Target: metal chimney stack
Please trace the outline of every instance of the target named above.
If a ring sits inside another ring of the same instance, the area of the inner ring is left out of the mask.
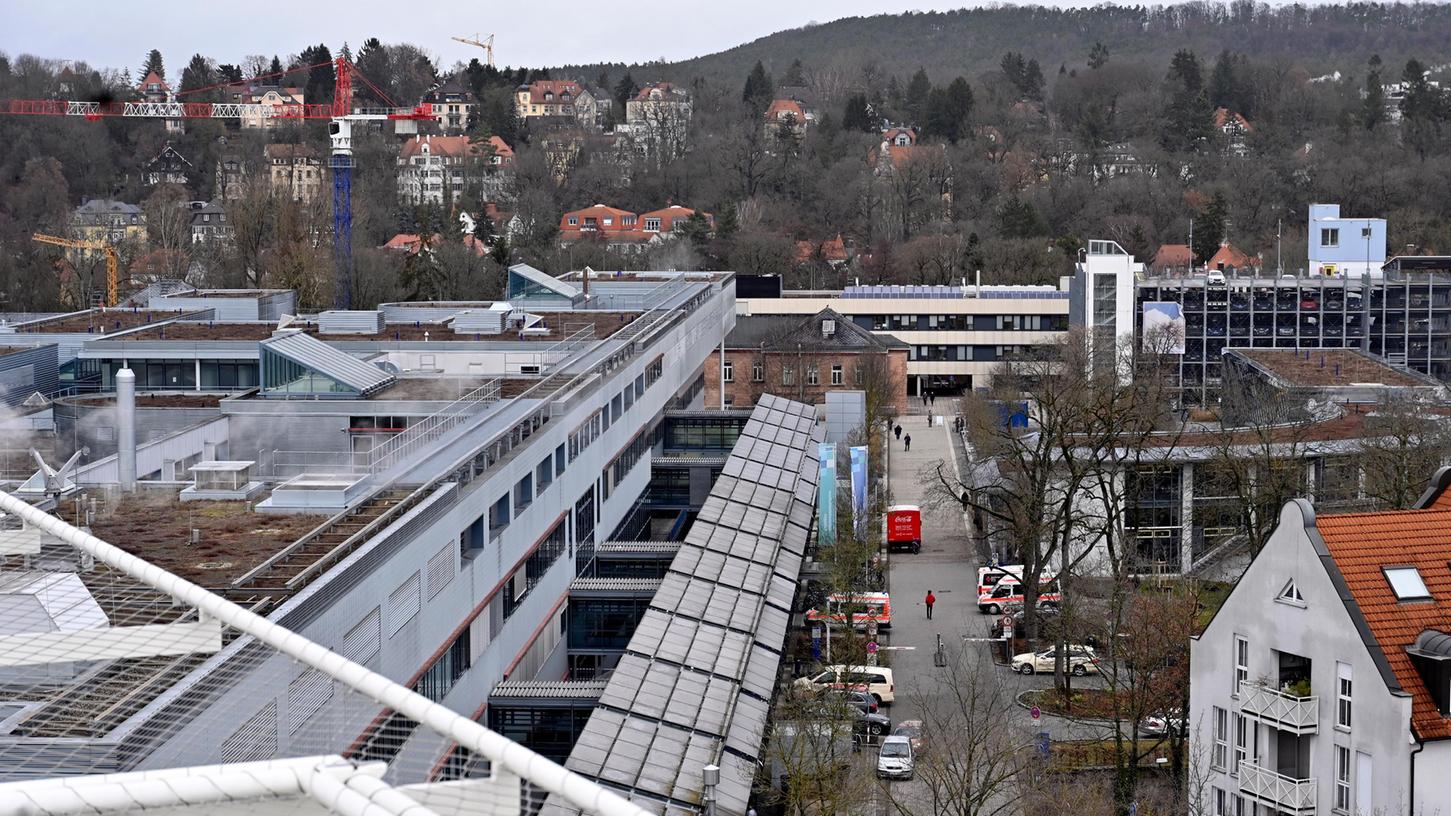
[[[121,489],[128,492],[135,489],[137,480],[136,445],[136,419],[135,376],[133,371],[124,367],[115,374],[117,415],[119,481]]]

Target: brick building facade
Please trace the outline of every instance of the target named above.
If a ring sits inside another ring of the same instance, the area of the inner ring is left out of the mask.
[[[762,394],[771,394],[812,404],[824,404],[826,392],[833,390],[862,390],[880,386],[889,390],[896,413],[906,412],[908,345],[894,338],[872,334],[829,308],[805,318],[795,315],[740,316],[725,344],[724,394],[726,407],[743,408],[754,406]],[[718,348],[706,362],[705,405],[711,408],[721,407],[721,352]]]

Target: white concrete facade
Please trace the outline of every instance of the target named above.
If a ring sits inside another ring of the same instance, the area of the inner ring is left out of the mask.
[[[1298,498],[1282,508],[1279,525],[1203,634],[1191,642],[1191,705],[1190,709],[1191,779],[1203,780],[1199,813],[1251,813],[1256,803],[1260,813],[1339,814],[1428,814],[1451,809],[1451,785],[1446,782],[1451,752],[1444,743],[1428,743],[1415,761],[1416,798],[1411,802],[1412,764],[1417,747],[1410,730],[1412,697],[1400,690],[1387,665],[1366,644],[1364,622],[1349,611],[1349,595],[1326,549],[1314,525],[1314,510],[1308,501]],[[1283,682],[1307,672],[1309,695],[1281,691]]]
[[[935,377],[958,377],[973,388],[989,387],[1000,358],[1014,352],[1057,343],[1065,332],[1061,329],[1016,328],[1037,319],[1039,325],[1066,325],[1070,307],[1066,291],[1052,287],[963,287],[950,287],[961,296],[937,298],[921,297],[844,297],[842,292],[788,292],[786,297],[738,299],[736,312],[742,316],[784,314],[808,316],[829,308],[876,333],[892,336],[912,346],[907,366],[910,393],[915,396]],[[946,350],[948,359],[937,359],[940,350]],[[989,322],[994,328],[977,328]],[[1014,326],[998,330],[997,325]]]

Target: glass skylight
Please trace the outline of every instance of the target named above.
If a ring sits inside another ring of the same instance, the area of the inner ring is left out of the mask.
[[[1384,569],[1386,577],[1399,600],[1424,599],[1431,597],[1429,592],[1418,570],[1414,567],[1396,567]]]

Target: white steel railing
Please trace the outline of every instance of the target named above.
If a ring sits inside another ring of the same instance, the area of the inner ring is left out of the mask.
[[[561,797],[571,806],[599,816],[646,816],[646,812],[623,797],[456,712],[266,618],[71,525],[8,494],[0,493],[0,508],[126,576],[170,596],[174,601],[197,608],[198,614],[210,617],[326,676],[383,707],[490,761],[493,774],[501,769],[516,775],[542,790]],[[316,775],[307,781],[325,784],[322,800],[336,807],[338,790]],[[152,801],[147,804],[182,803],[180,797]],[[365,812],[346,807],[343,812]]]
[[[1242,697],[1241,712],[1278,729],[1301,735],[1312,734],[1318,731],[1319,700],[1317,696],[1299,697],[1266,685],[1255,683],[1242,683],[1240,687]]]
[[[438,411],[411,425],[401,432],[369,451],[367,469],[371,473],[377,473],[404,459],[419,448],[430,444],[460,425],[465,418],[471,416],[480,409],[498,402],[501,392],[501,380],[497,378],[488,381]]]
[[[1239,791],[1263,803],[1272,805],[1279,810],[1295,813],[1313,813],[1316,807],[1316,790],[1317,784],[1315,779],[1296,779],[1249,763],[1240,763],[1239,770]]]

